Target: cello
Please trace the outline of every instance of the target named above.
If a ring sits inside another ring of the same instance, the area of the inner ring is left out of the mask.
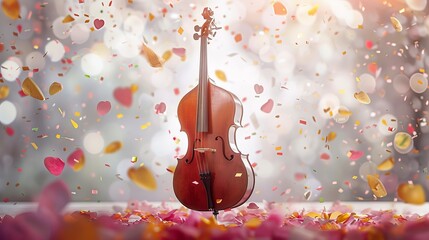
[[[244,203],[252,194],[255,182],[254,172],[247,155],[242,154],[237,148],[235,138],[236,129],[241,126],[241,121],[243,109],[241,102],[234,94],[213,84],[209,79],[207,71],[207,48],[208,42],[217,33],[213,31],[221,29],[214,24],[213,11],[209,8],[204,8],[202,15],[206,22],[201,26],[195,25],[194,30],[198,33],[194,33],[194,40],[200,40],[200,56],[199,83],[181,99],[178,106],[178,117],[182,131],[186,133],[188,141],[187,152],[182,158],[177,158],[178,162],[173,177],[173,189],[178,200],[187,208],[200,211],[212,211],[216,219],[219,210],[223,210],[237,207]]]

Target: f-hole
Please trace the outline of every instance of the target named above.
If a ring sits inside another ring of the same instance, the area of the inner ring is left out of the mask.
[[[234,156],[232,153],[229,158],[226,155],[225,148],[225,144],[224,140],[221,136],[217,136],[215,139],[215,140],[219,140],[219,138],[222,142],[222,151],[225,159],[229,160],[230,162],[234,157]]]

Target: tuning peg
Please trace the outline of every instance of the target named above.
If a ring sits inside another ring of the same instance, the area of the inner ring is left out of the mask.
[[[197,25],[195,25],[194,28],[195,31],[198,32],[201,30],[201,27]]]
[[[196,32],[193,36],[194,40],[199,40],[200,36],[200,34],[199,36]]]

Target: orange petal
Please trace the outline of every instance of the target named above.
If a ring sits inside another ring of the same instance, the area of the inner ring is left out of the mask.
[[[285,15],[287,14],[287,10],[284,5],[280,2],[277,2],[277,0],[273,5],[273,7],[275,15]]]
[[[142,51],[141,49],[141,54],[144,55],[147,60],[152,67],[158,68],[162,67],[162,63],[161,60],[156,53],[145,44],[143,42]]]
[[[11,19],[14,20],[19,18],[20,14],[20,5],[18,0],[3,0],[2,3],[2,9],[5,15]]]
[[[137,168],[130,168],[128,171],[128,177],[138,186],[146,190],[152,190],[152,191],[157,189],[157,185],[156,180],[154,176],[150,170],[143,165]]]
[[[115,141],[111,143],[105,148],[104,152],[107,154],[113,153],[119,151],[122,147],[122,143],[119,141]]]
[[[368,184],[374,195],[379,198],[385,197],[387,194],[387,192],[383,184],[376,175],[367,175]]]
[[[398,186],[397,194],[398,193],[399,198],[403,200],[405,203],[416,204],[424,204],[426,200],[424,188],[419,184],[413,184],[403,183]]]
[[[25,94],[30,96],[36,99],[41,100],[45,100],[44,94],[43,93],[35,82],[30,78],[26,78],[22,84],[22,89]]]
[[[60,92],[61,90],[62,92],[63,87],[61,83],[55,82],[54,82],[50,85],[49,89],[49,93],[50,95],[54,95]]]

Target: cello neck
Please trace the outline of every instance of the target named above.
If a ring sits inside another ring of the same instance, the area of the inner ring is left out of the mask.
[[[200,47],[200,62],[199,75],[198,96],[197,119],[197,132],[208,132],[208,86],[207,53],[208,37],[203,33],[199,41],[201,42]]]

